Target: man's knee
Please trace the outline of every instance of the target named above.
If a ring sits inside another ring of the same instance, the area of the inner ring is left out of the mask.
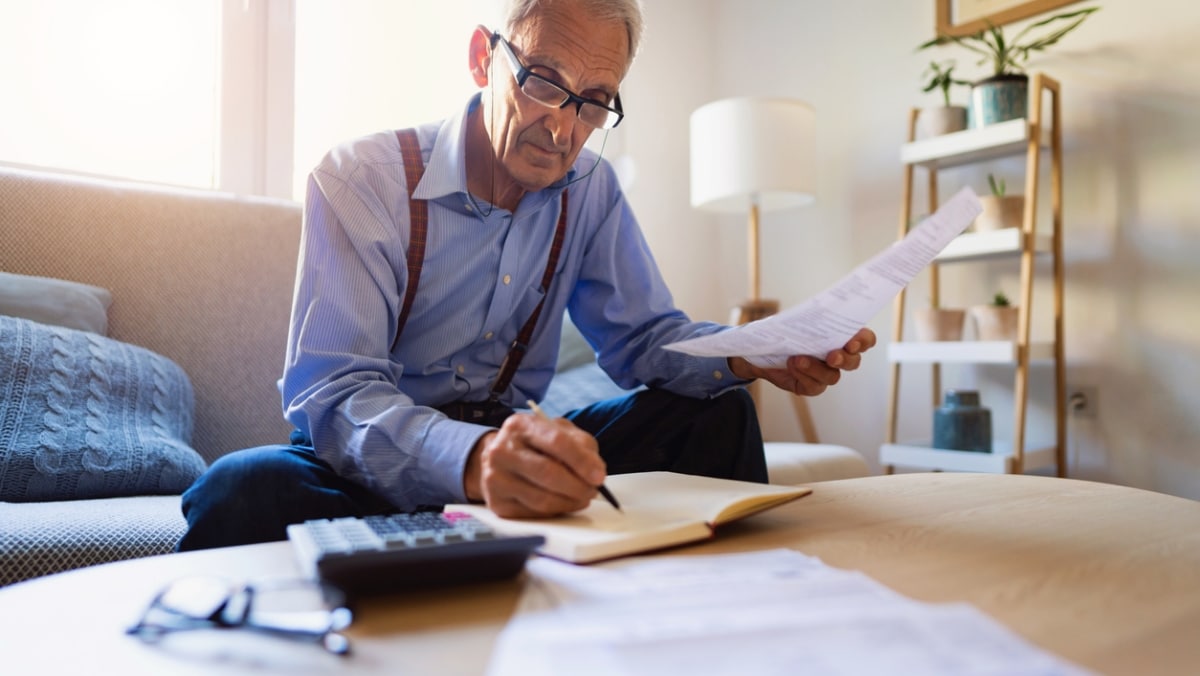
[[[711,400],[721,411],[726,411],[731,415],[735,415],[739,417],[758,417],[754,401],[747,389],[739,387],[728,391]]]
[[[272,490],[272,484],[290,484],[289,476],[293,476],[301,467],[294,456],[297,451],[291,447],[275,445],[253,448],[230,453],[216,460],[197,481],[190,487],[185,495],[201,492],[213,498],[220,496],[243,496],[254,493]]]
[[[758,427],[757,411],[753,399],[745,388],[735,388],[709,399],[694,399],[678,395],[673,395],[675,410],[688,409],[688,414],[702,424],[734,425],[739,428]]]
[[[190,527],[177,547],[180,551],[284,539],[286,524],[306,520],[312,511],[309,504],[314,485],[320,482],[319,476],[327,467],[310,452],[289,446],[265,446],[231,453],[217,460],[182,496],[182,512]]]

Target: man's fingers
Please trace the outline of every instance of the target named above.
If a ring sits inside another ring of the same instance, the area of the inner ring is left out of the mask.
[[[833,367],[821,360],[806,356],[791,358],[788,363],[788,369],[790,376],[798,380],[808,379],[819,385],[826,387],[837,383],[841,376],[839,369]]]
[[[567,478],[566,482],[575,482],[577,493],[563,492],[565,484],[544,484],[532,474],[503,471],[497,467],[485,482],[488,506],[498,515],[504,517],[528,517],[556,515],[579,510],[587,506],[596,493],[595,489],[580,482],[575,478]]]
[[[514,415],[507,419],[493,441],[484,451],[482,481],[486,502],[498,515],[508,517],[549,516],[578,510],[587,506],[596,494],[596,487],[604,481],[605,470],[593,437],[562,418],[551,420],[528,415]]]
[[[561,418],[549,419],[534,415],[514,415],[505,420],[504,427],[510,430],[531,449],[556,461],[591,486],[599,486],[607,476],[595,438],[566,419]]]

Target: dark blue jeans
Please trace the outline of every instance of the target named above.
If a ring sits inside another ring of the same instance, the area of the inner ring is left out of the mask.
[[[319,459],[301,436],[295,434],[290,445],[265,446],[234,452],[219,459],[183,495],[182,508],[189,528],[177,546],[182,551],[286,539],[286,525],[311,519],[369,515],[396,511],[395,507],[371,491],[338,475],[328,464]],[[644,390],[579,409],[564,416],[595,436],[610,474],[660,470],[766,483],[767,475],[762,438],[752,398],[741,388],[711,399],[693,399],[658,390]]]

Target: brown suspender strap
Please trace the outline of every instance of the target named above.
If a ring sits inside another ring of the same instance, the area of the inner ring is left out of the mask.
[[[419,283],[427,238],[428,222],[428,201],[412,198],[415,190],[423,175],[424,165],[415,129],[404,129],[396,132],[400,144],[409,198],[410,230],[410,242],[407,254],[408,281],[394,339],[391,348],[393,352],[399,342],[400,336],[405,326]]]
[[[413,194],[424,172],[424,166],[416,132],[412,128],[395,132],[400,144],[409,195],[410,229],[410,243],[407,254],[408,281],[395,335],[391,349],[395,349],[405,325],[416,293],[422,268],[428,229],[428,205],[426,200],[414,199]],[[562,194],[560,213],[548,258],[541,282],[543,297],[524,324],[505,357],[491,389],[490,400],[497,401],[511,381],[523,359],[544,305],[565,238],[567,215],[567,194],[565,190]]]
[[[489,397],[491,401],[498,401],[515,374],[524,356],[545,302],[561,251],[566,229],[567,211],[567,191],[562,192],[560,213],[546,266],[541,283],[541,289],[543,296],[523,326],[501,365],[498,375],[492,386]]]

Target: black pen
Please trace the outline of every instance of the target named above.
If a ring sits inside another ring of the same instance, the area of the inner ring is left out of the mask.
[[[615,497],[607,487],[602,484],[596,488],[603,498],[618,511],[623,511]],[[535,415],[546,420],[550,419],[535,401],[531,400],[527,400],[528,405]]]

